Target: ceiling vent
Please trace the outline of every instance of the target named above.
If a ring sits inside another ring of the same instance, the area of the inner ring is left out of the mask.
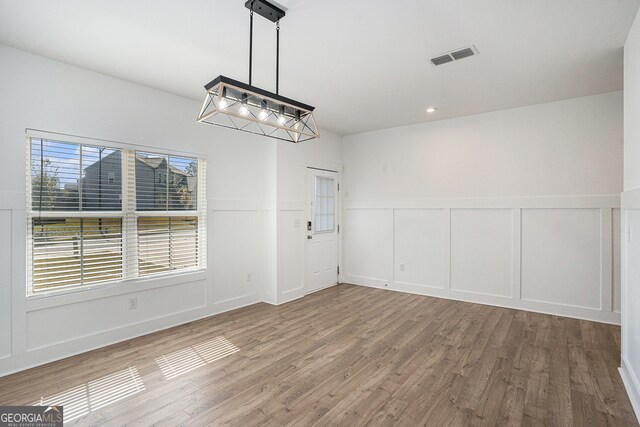
[[[437,66],[452,62],[455,60],[459,60],[479,54],[479,52],[474,45],[467,47],[459,49],[431,58],[431,61],[433,65]]]

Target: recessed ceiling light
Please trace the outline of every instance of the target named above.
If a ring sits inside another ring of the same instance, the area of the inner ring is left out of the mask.
[[[438,109],[434,107],[430,107],[425,111],[430,114],[436,112],[437,110]]]

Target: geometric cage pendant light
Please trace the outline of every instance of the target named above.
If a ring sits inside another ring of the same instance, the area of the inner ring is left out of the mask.
[[[313,115],[314,107],[279,95],[279,20],[286,15],[283,10],[265,0],[248,0],[245,5],[250,11],[249,77],[248,84],[220,75],[205,85],[206,96],[197,119],[198,122],[219,126],[295,143],[306,141],[320,137]],[[271,92],[252,85],[252,65],[253,11],[276,24],[276,93]]]

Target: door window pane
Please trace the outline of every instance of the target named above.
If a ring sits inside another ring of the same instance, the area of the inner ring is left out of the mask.
[[[315,177],[315,191],[314,214],[314,232],[319,233],[330,232],[334,232],[335,216],[334,201],[335,197],[334,188],[334,178],[319,177]]]

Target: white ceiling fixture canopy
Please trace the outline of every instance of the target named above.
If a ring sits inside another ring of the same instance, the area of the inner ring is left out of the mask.
[[[250,10],[249,77],[248,84],[220,75],[204,86],[207,92],[197,120],[198,122],[246,132],[295,143],[320,137],[313,115],[314,107],[279,95],[279,59],[280,21],[285,15],[284,11],[266,0],[248,0],[245,5]],[[254,12],[276,24],[276,93],[252,85],[253,39],[253,20]]]

